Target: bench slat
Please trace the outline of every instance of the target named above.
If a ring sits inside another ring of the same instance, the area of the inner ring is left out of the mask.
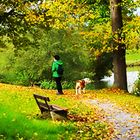
[[[50,101],[49,97],[42,96],[37,94],[33,94],[35,98],[42,99],[43,100]]]
[[[68,109],[66,108],[61,107],[53,104],[50,105],[55,109],[68,111]]]

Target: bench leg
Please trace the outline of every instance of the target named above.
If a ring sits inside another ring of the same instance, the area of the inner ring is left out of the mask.
[[[42,112],[42,118],[47,119],[47,118],[51,118],[51,115],[49,111],[46,111]]]
[[[50,113],[53,121],[57,121],[55,120],[60,121],[61,121],[65,120],[66,122],[67,118],[67,113],[65,114],[60,114],[57,112],[51,111]]]

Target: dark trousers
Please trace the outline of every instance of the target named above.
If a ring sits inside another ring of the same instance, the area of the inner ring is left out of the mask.
[[[56,82],[56,86],[58,93],[63,93],[62,90],[61,79],[63,78],[59,77],[56,77],[58,78],[54,78],[55,82]]]

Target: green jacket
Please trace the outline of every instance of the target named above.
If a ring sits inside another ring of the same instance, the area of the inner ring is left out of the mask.
[[[52,76],[53,78],[60,77],[63,75],[60,75],[57,73],[58,65],[63,65],[63,62],[60,60],[55,60],[57,61],[53,61],[52,66]]]

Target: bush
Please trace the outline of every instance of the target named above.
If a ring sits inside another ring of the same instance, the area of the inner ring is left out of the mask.
[[[134,85],[132,93],[133,94],[137,96],[140,96],[140,74],[138,79],[134,84]]]
[[[56,89],[56,85],[55,81],[49,81],[43,80],[45,81],[42,81],[38,84],[40,84],[40,88],[45,89]],[[73,89],[74,87],[74,83],[73,82],[63,81],[62,80],[62,85],[63,89]]]
[[[73,89],[75,85],[75,83],[73,82],[69,82],[71,81],[67,82],[69,81],[63,81],[62,83],[63,89]]]
[[[49,81],[43,80],[45,81],[41,81],[40,84],[40,88],[45,89],[55,89],[56,85],[54,81]]]
[[[112,63],[113,59],[112,61],[112,54],[108,53],[109,54],[105,53],[103,54],[102,55],[97,57],[95,61],[93,61],[92,68],[95,74],[93,79],[96,81],[100,81],[103,77],[104,79],[104,76],[110,76],[113,66]]]

